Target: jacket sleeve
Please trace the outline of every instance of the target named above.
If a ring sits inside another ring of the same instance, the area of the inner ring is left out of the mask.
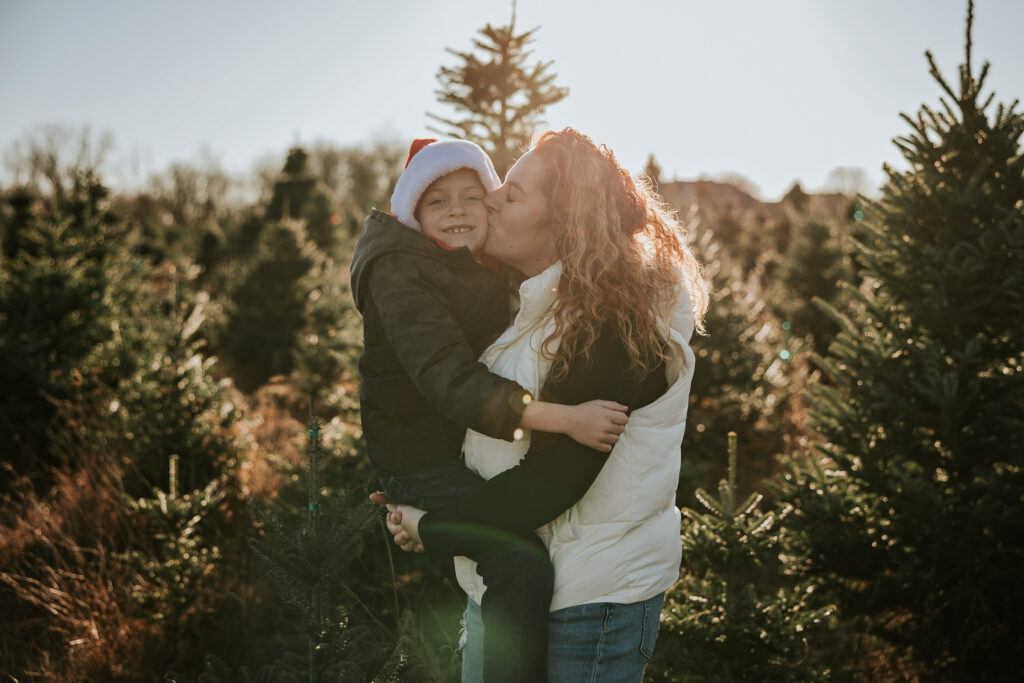
[[[517,383],[492,373],[477,358],[436,282],[436,274],[432,277],[422,271],[426,266],[421,259],[403,258],[401,254],[378,258],[370,274],[367,291],[368,312],[378,318],[386,340],[416,388],[433,407],[446,417],[457,423],[492,437],[511,441],[521,418],[526,390]]]
[[[582,498],[596,478],[608,457],[607,453],[588,448],[563,435],[534,432],[529,451],[518,465],[495,476],[473,492],[458,499],[449,507],[427,514],[420,520],[419,531],[424,545],[432,552],[447,552],[453,554],[472,554],[473,548],[459,532],[468,523],[496,527],[522,535],[555,519]],[[664,364],[659,365],[645,375],[629,371],[627,351],[616,335],[603,332],[595,343],[590,364],[578,363],[570,368],[567,376],[557,384],[545,388],[543,399],[565,404],[575,404],[595,399],[613,400],[628,406],[632,410],[648,404],[664,393],[667,387]]]

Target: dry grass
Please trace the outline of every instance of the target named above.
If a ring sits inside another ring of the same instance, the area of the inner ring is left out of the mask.
[[[54,486],[41,496],[26,477],[15,478],[15,491],[4,499],[0,517],[0,595],[0,620],[4,625],[0,672],[17,680],[73,680],[116,677],[141,666],[148,640],[155,635],[145,623],[127,613],[130,598],[123,570],[111,554],[132,540],[137,533],[124,509],[116,465],[97,457],[80,463],[73,469],[52,472]]]
[[[283,485],[279,467],[275,461],[280,459],[292,464],[299,464],[305,461],[305,421],[299,418],[307,413],[306,398],[298,393],[284,377],[276,377],[256,391],[248,401],[245,423],[239,427],[245,431],[238,475],[240,487],[244,495],[259,499],[274,498]]]

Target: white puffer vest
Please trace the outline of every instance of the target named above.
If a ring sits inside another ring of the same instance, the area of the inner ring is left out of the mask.
[[[680,515],[674,499],[695,356],[688,344],[694,327],[688,294],[683,286],[673,307],[662,316],[662,334],[673,349],[666,368],[669,385],[666,393],[653,403],[631,413],[627,426],[591,488],[573,507],[537,531],[549,550],[556,573],[551,611],[593,602],[631,603],[646,600],[670,588],[677,580],[681,558]],[[552,331],[554,322],[549,313],[556,301],[561,264],[557,263],[520,286],[520,310],[511,326],[480,357],[494,373],[513,379],[537,396],[551,365],[540,353],[541,345]],[[488,479],[518,463],[529,448],[529,437],[510,443],[468,430],[464,445],[467,466]],[[454,563],[459,583],[471,598],[479,604],[485,588],[472,560],[457,556]]]

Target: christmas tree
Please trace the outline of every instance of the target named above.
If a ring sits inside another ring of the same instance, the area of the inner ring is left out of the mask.
[[[473,40],[474,46],[483,55],[450,49],[450,53],[459,58],[461,63],[453,67],[441,67],[437,77],[441,87],[436,93],[440,102],[449,105],[466,116],[460,119],[447,118],[427,113],[430,117],[445,125],[445,129],[432,129],[440,133],[474,141],[481,145],[491,158],[498,173],[502,176],[520,154],[528,148],[531,136],[542,122],[541,117],[547,107],[565,98],[569,89],[553,84],[556,74],[548,72],[552,62],[537,62],[531,66],[526,64],[531,52],[525,48],[533,39],[536,28],[517,34],[515,30],[515,9],[508,26],[494,27],[488,24],[478,32],[483,38]]]
[[[701,489],[696,492],[702,511],[683,508],[683,570],[681,580],[667,593],[657,656],[650,667],[657,680],[731,683],[737,681],[808,681],[824,679],[829,672],[807,656],[809,631],[826,619],[832,607],[815,605],[813,585],[806,581],[796,584],[786,576],[783,533],[776,514],[758,510],[763,495],[755,492],[742,501],[738,496],[736,481],[736,433],[729,432],[729,477],[720,482],[717,500]]]
[[[331,490],[323,479],[323,463],[329,453],[321,448],[321,421],[316,417],[310,400],[305,485],[306,493],[302,509],[297,510],[282,502],[277,511],[253,501],[252,510],[263,527],[250,546],[266,568],[284,603],[301,620],[306,652],[285,652],[272,663],[261,667],[254,673],[245,665],[235,672],[216,655],[207,655],[204,672],[196,680],[172,671],[167,678],[178,683],[219,683],[223,681],[265,681],[269,683],[290,683],[300,681],[346,681],[355,680],[398,681],[405,666],[405,657],[400,645],[394,649],[363,623],[353,618],[351,607],[354,603],[366,607],[348,586],[349,570],[361,554],[366,536],[375,526],[376,507],[360,494],[352,491],[328,497],[323,494]]]
[[[305,221],[306,234],[320,249],[329,249],[336,240],[336,225],[339,220],[331,193],[324,184],[309,171],[308,164],[309,154],[299,146],[289,150],[280,178],[274,184],[272,194],[266,210],[266,218],[272,221],[278,221],[292,219],[301,219]]]
[[[731,429],[738,433],[750,455],[741,474],[741,486],[766,476],[772,466],[772,457],[781,449],[786,430],[783,407],[790,391],[789,349],[780,348],[783,332],[768,312],[758,274],[745,274],[709,230],[705,230],[695,247],[707,264],[705,274],[712,286],[712,302],[705,321],[707,336],[694,336],[691,341],[697,360],[691,390],[686,432],[683,443],[680,482],[677,492],[678,504],[697,505],[692,493],[699,487],[713,487],[725,472],[722,454],[726,449],[726,435]]]
[[[1024,233],[1024,159],[1019,148],[1024,119],[1016,104],[992,106],[994,95],[982,96],[988,63],[976,75],[971,64],[972,3],[968,3],[966,57],[954,89],[926,53],[932,76],[945,93],[940,108],[922,106],[916,117],[904,116],[912,131],[895,141],[910,167],[905,172],[886,166],[888,180],[880,200],[867,204],[860,258],[864,282],[848,310],[833,315],[843,329],[819,363],[831,382],[814,386],[811,416],[821,437],[818,455],[792,459],[780,480],[779,495],[797,510],[788,524],[801,533],[806,570],[835,595],[846,618],[855,619],[892,648],[909,653],[924,676],[961,680],[1003,680],[1017,670],[1024,590],[1020,579],[1024,532]]]

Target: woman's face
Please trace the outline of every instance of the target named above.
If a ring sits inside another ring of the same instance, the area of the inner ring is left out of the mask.
[[[556,260],[553,235],[547,220],[547,201],[540,187],[545,177],[546,162],[533,151],[529,151],[508,172],[504,184],[485,198],[484,203],[489,211],[489,229],[483,252],[519,270],[529,277],[539,274]]]

